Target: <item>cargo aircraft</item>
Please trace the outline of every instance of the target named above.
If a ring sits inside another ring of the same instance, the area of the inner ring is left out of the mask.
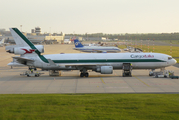
[[[84,52],[99,53],[110,53],[108,52],[112,53],[121,52],[119,48],[117,47],[111,47],[97,46],[83,46],[79,40],[77,39],[75,39],[74,42],[75,46],[74,50],[78,50]]]
[[[41,45],[34,45],[16,28],[10,28],[11,33],[17,45],[13,47],[6,48],[7,52],[17,54],[21,56],[18,56],[12,58],[19,64],[29,66],[29,68],[40,68],[44,70],[58,71],[63,70],[78,70],[81,72],[80,77],[89,77],[88,70],[92,70],[98,72],[102,74],[112,74],[114,69],[115,70],[120,69],[124,71],[122,76],[124,76],[125,72],[124,65],[128,64],[132,65],[132,69],[158,69],[158,68],[162,69],[168,66],[174,65],[177,61],[170,56],[165,54],[157,53],[89,53],[67,54],[56,54],[42,55],[40,54],[44,52],[44,47]],[[129,74],[131,74],[131,71],[129,71]]]

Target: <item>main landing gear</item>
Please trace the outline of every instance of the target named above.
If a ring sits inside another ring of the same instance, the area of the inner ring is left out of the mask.
[[[80,70],[81,74],[80,72],[80,77],[88,77],[89,75],[89,74],[86,69]]]
[[[80,73],[80,77],[85,77],[83,76],[87,77],[89,76],[89,75],[88,71],[87,73]]]

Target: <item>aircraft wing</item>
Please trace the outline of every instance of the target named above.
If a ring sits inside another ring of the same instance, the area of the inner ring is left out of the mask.
[[[34,62],[34,60],[25,58],[19,57],[13,57],[13,59],[16,59],[19,63],[24,64],[26,64],[28,62]]]

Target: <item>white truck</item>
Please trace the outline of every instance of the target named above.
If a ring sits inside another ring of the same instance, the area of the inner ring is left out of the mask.
[[[26,71],[22,74],[20,74],[21,76],[34,77],[38,77],[42,74],[43,74],[45,73],[41,73],[37,71],[36,72]]]
[[[71,41],[68,39],[64,39],[64,44],[71,44]]]

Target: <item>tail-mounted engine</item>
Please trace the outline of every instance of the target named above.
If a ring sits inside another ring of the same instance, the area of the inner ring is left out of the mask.
[[[35,46],[37,49],[33,49],[30,47],[29,46],[25,47],[9,46],[6,47],[6,52],[12,53],[16,55],[33,54],[31,53],[33,53],[37,50],[41,53],[44,53],[44,46],[42,45],[35,45]]]

